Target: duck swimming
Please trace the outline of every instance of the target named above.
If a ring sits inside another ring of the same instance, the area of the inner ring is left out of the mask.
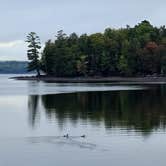
[[[69,134],[67,134],[62,137],[69,138]],[[80,136],[77,137],[85,138],[87,136],[84,135],[82,135]]]
[[[69,134],[67,134],[62,137],[69,138]]]

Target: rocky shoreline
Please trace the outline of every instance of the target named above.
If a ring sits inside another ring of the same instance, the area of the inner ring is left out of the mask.
[[[70,78],[60,77],[42,76],[38,77],[34,76],[21,76],[19,77],[11,77],[11,79],[22,80],[29,80],[44,81],[49,82],[66,83],[103,83],[120,82],[135,82],[142,83],[140,82],[151,83],[155,82],[157,83],[161,82],[166,83],[166,77],[78,77]]]

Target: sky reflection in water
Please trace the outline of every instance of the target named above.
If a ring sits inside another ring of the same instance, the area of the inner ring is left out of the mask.
[[[0,110],[0,165],[4,165],[11,166],[15,165],[34,166],[38,165],[43,166],[48,165],[78,165],[82,166],[87,165],[108,165],[108,163],[112,165],[125,166],[136,165],[134,166],[146,165],[157,166],[155,165],[165,166],[165,161],[166,145],[165,141],[166,137],[166,87],[164,84],[158,85],[122,85],[113,87],[115,91],[111,91],[112,85],[80,84],[75,87],[75,84],[65,85],[21,81],[17,82],[12,80],[7,80],[7,77],[1,76],[0,83],[1,81]],[[58,93],[62,91],[73,93],[50,94],[46,94],[53,89]],[[69,139],[64,138],[63,135],[69,133]],[[80,138],[84,133],[87,138]],[[129,88],[121,90],[122,87]],[[89,92],[84,92],[89,88]],[[44,87],[42,92],[40,90]]]

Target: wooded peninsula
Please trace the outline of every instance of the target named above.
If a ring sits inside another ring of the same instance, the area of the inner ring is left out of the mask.
[[[29,71],[36,70],[39,77],[42,70],[47,76],[56,77],[93,77],[97,76],[104,77],[122,76],[129,77],[140,77],[150,75],[161,76],[165,76],[166,72],[166,26],[156,27],[150,24],[150,22],[145,20],[138,24],[133,27],[128,26],[128,25],[124,28],[116,29],[108,28],[102,33],[98,33],[87,35],[88,34],[83,34],[79,36],[75,33],[69,34],[71,35],[66,35],[62,30],[57,33],[55,41],[49,40],[46,42],[40,58],[39,53],[40,47],[40,40],[38,36],[32,31],[27,37],[28,46],[29,50],[27,52],[29,63],[28,67]]]

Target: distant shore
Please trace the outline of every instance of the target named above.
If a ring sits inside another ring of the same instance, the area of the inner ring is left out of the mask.
[[[151,76],[141,77],[77,77],[71,78],[61,77],[43,76],[38,77],[34,76],[22,76],[18,77],[11,77],[11,79],[22,80],[29,80],[44,81],[48,82],[65,83],[103,83],[120,82],[136,82],[140,83],[143,82],[148,83],[162,82],[166,83],[166,77],[155,77]]]

